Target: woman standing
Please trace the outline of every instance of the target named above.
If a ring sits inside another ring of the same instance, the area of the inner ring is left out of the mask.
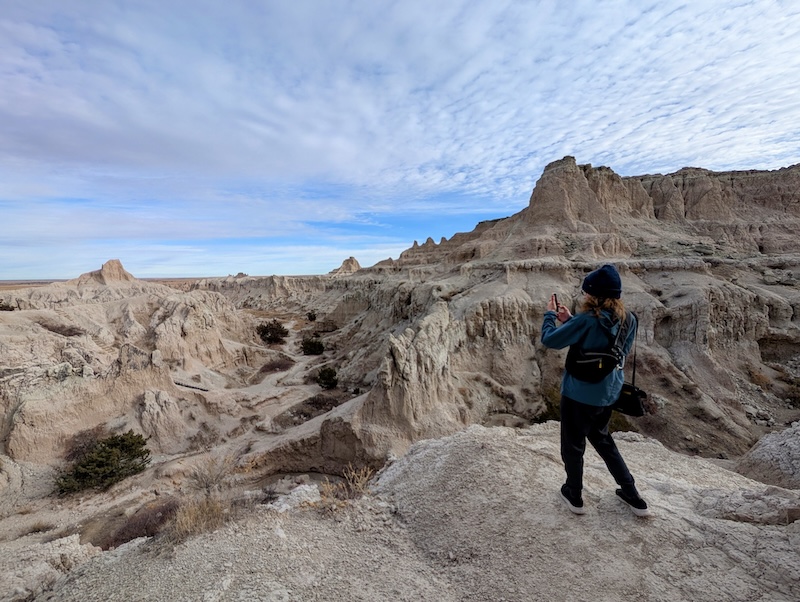
[[[648,506],[638,493],[632,476],[608,430],[612,411],[611,406],[619,396],[624,380],[622,369],[614,369],[599,382],[590,383],[578,379],[565,370],[561,386],[561,454],[566,473],[566,482],[561,488],[561,498],[574,514],[585,514],[582,496],[584,455],[587,438],[605,463],[620,488],[615,493],[627,504],[637,516],[650,516]],[[622,291],[619,273],[614,266],[607,264],[585,276],[582,286],[585,297],[579,312],[574,317],[566,306],[558,304],[554,294],[549,301],[543,322],[541,341],[547,347],[559,350],[572,345],[588,351],[607,349],[626,319],[634,320],[623,346],[623,353],[627,355],[634,341],[638,324],[634,315],[626,311],[620,298]],[[563,324],[557,327],[556,320]]]

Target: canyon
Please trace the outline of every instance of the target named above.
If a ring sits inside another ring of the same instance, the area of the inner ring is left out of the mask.
[[[727,493],[719,495],[719,508],[750,483],[763,509],[725,514],[796,535],[800,460],[795,423],[800,417],[800,165],[773,171],[714,172],[688,167],[671,174],[622,177],[609,168],[582,165],[569,156],[548,165],[533,189],[528,206],[513,216],[479,223],[473,231],[412,246],[399,256],[364,268],[353,257],[329,274],[314,276],[247,276],[159,281],[138,279],[114,259],[70,281],[0,291],[0,453],[0,536],[21,551],[49,545],[42,534],[19,535],[21,525],[40,515],[64,528],[73,563],[91,563],[89,523],[100,531],[110,515],[133,511],[161,496],[182,495],[190,469],[205,456],[229,457],[239,490],[262,487],[294,474],[341,476],[348,466],[390,467],[424,442],[456,439],[465,430],[490,443],[494,433],[505,442],[510,432],[537,433],[557,417],[558,389],[566,351],[546,350],[538,338],[547,299],[554,293],[575,312],[583,276],[605,263],[613,263],[622,275],[624,303],[640,318],[635,357],[628,357],[628,377],[635,365],[637,385],[649,392],[654,412],[641,418],[615,417],[614,427],[668,464],[695,457]],[[154,459],[148,471],[91,498],[53,499],[52,482],[75,435],[98,426],[115,433],[133,430],[146,436]],[[69,571],[51,568],[18,579],[10,591],[39,592]],[[257,326],[275,319],[289,330],[284,343],[266,344],[257,336]],[[324,390],[315,379],[323,367],[335,369],[339,385]],[[325,348],[321,355],[304,355],[302,341],[319,340]],[[797,551],[788,562],[788,574],[797,576]],[[783,584],[772,591],[791,596],[791,586]],[[493,463],[482,476],[504,469],[502,463]],[[696,492],[687,495],[696,510],[701,501]],[[403,500],[403,490],[391,491],[394,500]],[[499,485],[490,495],[503,498]]]

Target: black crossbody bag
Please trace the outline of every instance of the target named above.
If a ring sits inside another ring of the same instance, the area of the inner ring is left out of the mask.
[[[565,369],[570,375],[583,382],[594,383],[600,382],[615,370],[623,368],[625,357],[623,353],[623,347],[636,316],[631,312],[627,312],[614,339],[607,348],[588,351],[583,349],[582,344],[571,345],[566,358]]]
[[[644,391],[635,386],[636,364],[636,339],[635,337],[633,351],[633,361],[632,378],[630,383],[625,382],[618,398],[611,408],[619,412],[634,417],[641,417],[646,413],[644,403],[649,395]],[[638,328],[636,336],[638,338]]]

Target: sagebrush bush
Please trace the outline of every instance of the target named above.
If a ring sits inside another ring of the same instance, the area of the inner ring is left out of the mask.
[[[150,462],[150,452],[147,448],[145,438],[131,430],[121,435],[112,435],[100,440],[78,461],[68,470],[59,475],[55,481],[59,494],[66,494],[88,489],[106,489],[112,485],[128,477],[143,471]]]
[[[273,319],[272,321],[260,324],[257,328],[257,332],[261,339],[268,344],[284,342],[286,336],[288,336],[288,331],[277,319]]]
[[[233,472],[234,464],[234,460],[232,456],[226,456],[222,457],[210,457],[193,467],[187,478],[188,486],[193,490],[202,493],[208,497],[215,493],[221,492]]]
[[[172,497],[164,500],[148,504],[141,508],[135,513],[118,529],[96,544],[104,550],[112,549],[140,537],[153,537],[166,529],[170,521],[175,515],[179,507],[178,501]]]
[[[268,374],[278,372],[286,371],[294,365],[294,361],[287,357],[280,357],[264,364],[259,371],[260,374]]]
[[[338,381],[337,372],[334,368],[328,367],[324,367],[319,370],[315,378],[316,382],[324,389],[329,390],[336,388]]]
[[[306,338],[302,340],[301,346],[302,350],[305,355],[321,355],[324,351],[324,345],[322,341],[317,338]]]

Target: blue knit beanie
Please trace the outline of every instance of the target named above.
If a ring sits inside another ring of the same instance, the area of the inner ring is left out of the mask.
[[[595,297],[602,298],[611,298],[620,299],[622,290],[621,279],[616,267],[607,263],[600,268],[589,273],[585,278],[582,285],[582,290]]]

